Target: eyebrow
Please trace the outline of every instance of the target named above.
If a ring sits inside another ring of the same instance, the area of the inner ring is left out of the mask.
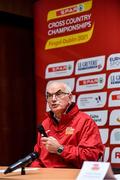
[[[54,94],[61,91],[64,92],[60,89],[54,93],[51,93],[47,92],[47,94]]]

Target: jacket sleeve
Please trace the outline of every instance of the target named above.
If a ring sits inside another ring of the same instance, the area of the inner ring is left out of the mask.
[[[93,120],[91,119],[87,119],[85,122],[81,132],[78,131],[76,135],[77,138],[75,139],[78,141],[78,145],[77,146],[71,145],[66,145],[64,146],[64,150],[61,154],[61,157],[66,161],[72,165],[72,164],[77,168],[81,168],[82,165],[84,161],[98,161],[99,158],[103,155],[104,151],[104,145],[102,144],[100,134],[97,126]]]

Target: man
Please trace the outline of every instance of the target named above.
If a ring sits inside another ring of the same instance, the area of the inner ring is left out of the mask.
[[[36,151],[40,154],[38,159],[34,161],[31,165],[33,167],[40,167],[71,168],[81,168],[84,161],[96,161],[102,156],[104,151],[104,147],[101,141],[99,131],[97,126],[90,116],[79,110],[77,105],[72,102],[72,94],[70,88],[65,83],[61,82],[54,82],[48,84],[46,95],[47,101],[51,111],[47,113],[47,117],[42,123],[46,132],[49,137],[42,137],[39,132],[37,142],[33,150]]]

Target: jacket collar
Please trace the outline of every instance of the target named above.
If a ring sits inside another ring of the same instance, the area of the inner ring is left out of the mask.
[[[62,116],[59,122],[55,117],[53,112],[51,111],[50,111],[47,113],[50,119],[52,119],[52,121],[56,124],[54,125],[66,124],[70,121],[72,121],[70,120],[74,118],[72,117],[74,117],[76,113],[78,113],[79,110],[77,105],[74,103],[72,103],[69,107],[63,115],[62,113]]]

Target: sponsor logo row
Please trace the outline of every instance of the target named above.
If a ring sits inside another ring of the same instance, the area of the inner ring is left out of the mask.
[[[76,92],[80,92],[97,90],[103,89],[105,87],[106,79],[106,74],[97,74],[99,75],[95,74],[97,75],[85,76],[83,76],[78,78],[76,84]],[[107,86],[108,89],[113,88],[119,88],[120,86],[120,72],[113,72],[115,73],[111,73],[108,77]]]
[[[103,144],[105,144],[109,141],[111,145],[120,145],[120,128],[114,128],[111,132],[111,134],[109,128],[101,128],[103,129],[99,129],[102,141]]]
[[[89,58],[79,59],[75,65],[75,61],[70,61],[62,62],[58,63],[50,64],[46,67],[45,74],[45,78],[47,79],[51,78],[60,77],[69,76],[73,74],[75,69],[75,75],[91,73],[97,72],[101,72],[105,66],[105,59],[106,61],[105,55],[101,56],[91,57]],[[120,53],[115,53],[117,54],[111,54],[107,59],[106,70],[111,70],[120,69]],[[117,80],[118,82],[118,79],[113,79],[113,82]]]
[[[72,91],[73,91],[74,87],[76,92],[81,92],[90,91],[101,90],[105,87],[106,81],[106,74],[98,74],[94,75],[86,76],[79,77],[76,81],[76,85],[75,82],[75,78],[63,79],[61,80],[64,81],[71,87]],[[120,88],[120,72],[113,72],[115,73],[111,73],[108,78],[107,87],[108,89],[113,88]]]
[[[120,109],[115,109],[117,110],[112,110],[109,116],[109,120],[108,117],[108,110],[93,111],[86,111],[87,114],[91,116],[92,120],[93,118],[94,120],[98,126],[102,126],[106,125],[107,121],[108,121],[110,126],[120,126]]]
[[[77,99],[77,102],[79,109],[86,109],[101,108],[105,107],[107,100],[107,92],[98,92],[98,93],[82,94],[79,95]],[[108,99],[108,107],[120,107],[120,91],[112,91],[109,96]]]
[[[74,95],[73,100],[73,101],[77,102],[79,108],[81,109],[85,109],[100,108],[104,108],[106,104],[107,100],[107,92],[97,92],[93,93],[89,93],[79,94],[76,100],[76,95]],[[120,91],[118,90],[116,91],[114,91],[110,92],[110,94],[108,98],[108,107],[115,107],[120,106]],[[75,79],[74,78],[70,78],[68,79],[64,79],[58,80],[56,81],[60,81],[64,82],[70,86],[72,91],[73,91],[75,82]],[[78,85],[76,89],[76,93],[78,89],[79,92],[80,91]],[[47,85],[51,82],[50,80]],[[80,83],[82,84],[81,80]],[[100,86],[101,88],[101,85]],[[92,89],[92,86],[91,87]]]

